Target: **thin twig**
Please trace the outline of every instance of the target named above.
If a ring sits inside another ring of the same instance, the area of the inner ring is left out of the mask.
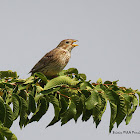
[[[71,98],[63,94],[61,94],[58,90],[57,93],[69,99],[71,99]]]
[[[99,85],[101,83],[92,83],[92,85]],[[113,84],[101,84],[106,86],[107,85],[115,85]]]

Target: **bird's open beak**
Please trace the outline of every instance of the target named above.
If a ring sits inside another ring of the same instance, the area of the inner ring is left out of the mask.
[[[77,44],[72,44],[73,47],[74,45],[74,47],[79,45]],[[73,43],[78,41],[79,40],[74,40]]]

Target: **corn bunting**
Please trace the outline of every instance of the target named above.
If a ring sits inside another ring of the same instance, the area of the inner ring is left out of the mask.
[[[69,61],[69,60],[71,56],[71,51],[75,46],[79,46],[78,45],[73,43],[77,41],[78,40],[70,39],[65,39],[67,40],[62,40],[57,47],[52,50],[45,55],[31,70],[30,73],[41,72],[45,75],[51,77],[49,76],[54,76],[58,74],[61,70],[62,71]]]

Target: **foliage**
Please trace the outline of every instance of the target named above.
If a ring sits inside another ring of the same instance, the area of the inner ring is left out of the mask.
[[[138,105],[137,95],[140,96],[140,92],[136,90],[129,88],[121,87],[117,86],[117,81],[109,82],[111,81],[106,81],[103,83],[101,78],[95,83],[86,80],[86,75],[78,73],[78,70],[74,68],[70,68],[59,73],[58,77],[53,78],[49,79],[41,73],[36,73],[33,75],[26,79],[21,79],[17,76],[16,72],[8,71],[0,71],[0,139],[3,140],[6,138],[9,140],[17,140],[16,136],[8,129],[12,126],[14,119],[15,121],[18,117],[20,118],[19,123],[20,128],[25,127],[26,125],[35,121],[39,121],[42,117],[47,111],[51,103],[54,108],[54,117],[47,127],[55,124],[60,121],[62,126],[72,119],[74,119],[76,123],[78,119],[82,115],[82,121],[87,121],[92,117],[97,128],[100,123],[102,116],[106,109],[107,103],[109,101],[111,113],[110,120],[109,133],[113,128],[115,123],[119,126],[124,119],[128,125]]]

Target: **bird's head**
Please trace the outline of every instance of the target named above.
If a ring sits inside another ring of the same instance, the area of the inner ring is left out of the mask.
[[[73,43],[77,41],[78,40],[70,39],[64,39],[66,40],[62,40],[57,47],[58,48],[67,49],[65,50],[71,51],[75,46],[79,46],[78,45]]]

